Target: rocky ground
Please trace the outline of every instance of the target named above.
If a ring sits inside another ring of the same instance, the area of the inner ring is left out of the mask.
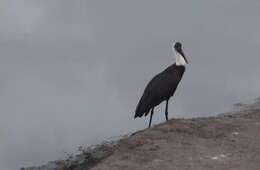
[[[88,170],[86,169],[97,170],[156,170],[160,169],[169,170],[221,170],[225,169],[232,170],[260,170],[260,100],[253,105],[239,105],[242,109],[236,113],[219,115],[218,117],[186,119],[178,119],[169,121],[155,126],[150,129],[146,129],[135,133],[114,143],[98,146],[101,148],[89,149],[81,154],[81,158],[68,161],[59,162],[52,169]],[[43,168],[41,169],[31,169],[34,170],[48,170]]]

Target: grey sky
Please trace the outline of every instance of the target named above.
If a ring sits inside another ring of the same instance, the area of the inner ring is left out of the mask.
[[[148,123],[146,119],[133,120],[133,112],[147,82],[156,74],[174,62],[174,57],[170,47],[172,42],[181,41],[187,57],[190,63],[174,99],[170,101],[169,112],[169,117],[187,117],[212,115],[227,110],[234,103],[255,98],[260,96],[259,66],[260,58],[260,31],[259,14],[260,2],[254,0],[248,1],[228,0],[211,1],[203,0],[194,1],[174,0],[133,0],[129,1],[117,0],[73,0],[1,0],[0,5],[0,110],[0,169],[9,170],[24,166],[44,163],[48,160],[53,160],[64,156],[64,152],[74,152],[79,145],[94,144],[106,139],[140,129],[145,128]],[[155,124],[165,119],[161,111],[163,106],[156,109]]]

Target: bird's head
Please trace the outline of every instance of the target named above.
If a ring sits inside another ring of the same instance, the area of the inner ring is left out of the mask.
[[[187,61],[186,57],[183,52],[182,48],[182,44],[179,42],[175,42],[177,43],[173,44],[173,50],[176,56],[176,65],[181,65],[186,66],[184,65],[188,64],[188,59]]]

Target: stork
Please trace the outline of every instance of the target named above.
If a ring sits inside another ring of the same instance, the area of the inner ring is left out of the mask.
[[[160,73],[153,77],[146,87],[140,100],[136,108],[135,114],[135,118],[140,117],[144,116],[143,115],[147,116],[150,113],[149,129],[151,127],[152,119],[154,111],[154,108],[162,102],[166,100],[165,115],[166,121],[168,121],[168,104],[169,100],[174,94],[180,81],[181,81],[183,75],[185,71],[185,67],[188,63],[188,61],[185,56],[182,49],[182,45],[180,42],[176,42],[176,43],[172,45],[172,48],[176,58],[176,62],[170,66]]]

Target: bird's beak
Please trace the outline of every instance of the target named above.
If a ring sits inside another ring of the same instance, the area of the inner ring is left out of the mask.
[[[181,48],[179,51],[179,52],[183,57],[186,63],[188,64],[188,61]]]

